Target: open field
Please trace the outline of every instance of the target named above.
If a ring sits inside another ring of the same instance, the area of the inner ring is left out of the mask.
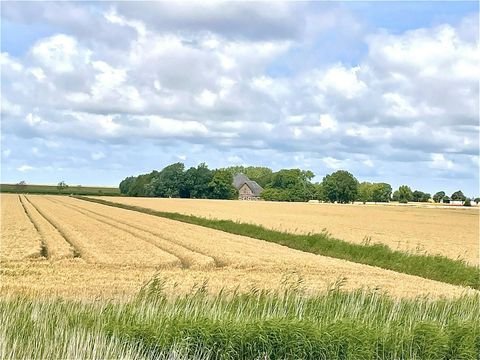
[[[155,216],[64,196],[1,194],[0,288],[0,351],[2,359],[113,358],[146,359],[228,359],[249,358],[253,359],[300,358],[304,359],[361,358],[392,359],[404,358],[439,359],[476,358],[480,352],[480,327],[477,320],[480,315],[480,291],[370,266],[300,251],[273,243]]]
[[[272,289],[278,287],[286,278],[301,279],[307,291],[314,292],[326,289],[328,285],[342,279],[343,288],[348,290],[360,288],[377,289],[398,297],[414,297],[420,295],[456,297],[465,292],[478,292],[460,287],[369,266],[303,252],[267,242],[139,213],[92,203],[68,197],[34,195],[24,196],[2,194],[2,211],[5,215],[2,219],[2,293],[53,294],[71,298],[112,297],[127,297],[137,291],[141,285],[156,273],[166,279],[174,292],[180,292],[206,280],[212,293],[223,288],[248,290],[252,288]],[[17,247],[19,237],[22,241],[20,250],[11,251]],[[41,260],[30,260],[33,255]]]
[[[142,198],[113,197],[108,200],[161,211],[195,215],[207,218],[225,219],[261,225],[271,229],[303,234],[327,231],[337,238],[355,243],[361,243],[368,239],[373,243],[378,242],[395,249],[416,253],[439,254],[454,259],[463,259],[473,265],[478,265],[480,253],[479,226],[479,208],[427,208],[408,206],[312,204],[303,203],[253,202],[243,201]]]
[[[100,195],[104,196],[109,195],[109,196],[120,195],[119,189],[115,187],[89,186],[72,185],[65,189],[59,190],[56,185],[42,185],[28,184],[23,186],[15,184],[0,184],[0,192],[5,193],[16,193],[39,194],[61,194],[88,195]]]

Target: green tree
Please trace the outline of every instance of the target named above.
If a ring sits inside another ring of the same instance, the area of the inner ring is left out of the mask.
[[[60,181],[57,185],[57,187],[58,191],[62,192],[64,190],[68,188],[68,186],[65,182],[65,181],[61,180],[63,181]]]
[[[319,200],[320,201],[324,201],[324,197],[323,188],[321,183],[316,183],[314,184],[313,185],[313,199]]]
[[[373,184],[369,182],[363,182],[358,185],[357,200],[362,202],[364,203],[372,201],[373,195]]]
[[[149,186],[153,180],[158,174],[158,171],[155,170],[150,173],[140,175],[134,178],[134,181],[130,184],[127,195],[129,196],[133,196],[137,197],[142,196],[154,196],[152,191],[150,190]]]
[[[180,197],[180,192],[184,185],[184,164],[179,162],[167,166],[155,175],[155,176],[147,186],[146,192],[148,196],[165,197]]]
[[[276,198],[280,197],[282,200],[277,201],[305,201],[315,198],[315,189],[311,181],[314,176],[313,172],[309,170],[291,169],[283,169],[277,172],[276,172],[271,175],[271,181],[266,185],[266,189],[272,188],[274,189],[285,190],[279,196],[280,192],[267,192],[267,196],[273,196]]]
[[[279,171],[272,174],[271,182],[266,186],[270,188],[285,189],[293,188],[304,183],[305,177],[300,169],[283,169]]]
[[[191,198],[210,198],[210,189],[209,184],[213,178],[213,171],[209,169],[205,163],[200,163],[196,168],[192,167],[185,172],[184,181],[184,185],[181,191],[180,197]]]
[[[268,188],[263,190],[261,194],[261,198],[268,201],[289,201],[289,198],[290,199],[288,190],[282,189]]]
[[[445,196],[446,195],[444,191],[440,191],[438,192],[433,195],[433,199],[435,203],[440,203]]]
[[[210,193],[212,198],[217,199],[233,199],[238,198],[238,192],[232,184],[233,182],[233,176],[229,171],[225,170],[216,170],[210,183],[209,184]]]
[[[26,188],[27,188],[27,184],[26,181],[23,180],[21,181],[15,185],[17,191],[20,192],[25,192]]]
[[[352,174],[344,170],[340,170],[324,177],[322,183],[324,195],[329,202],[347,203],[352,202],[356,199],[358,190],[358,181]]]
[[[403,185],[399,187],[398,192],[398,201],[401,203],[407,203],[413,199],[413,194],[411,189],[407,185]]]
[[[444,196],[443,200],[442,198],[443,202],[444,203],[449,204],[451,200],[450,197],[446,196]]]
[[[374,183],[372,187],[372,201],[377,202],[389,202],[392,194],[392,188],[390,184],[386,183]]]
[[[119,185],[119,189],[121,194],[123,194],[127,195],[134,184],[136,180],[136,177],[130,176],[121,181]]]
[[[480,198],[478,197],[474,199],[474,202],[478,205],[480,202]]]
[[[465,201],[466,198],[462,191],[459,190],[455,192],[451,195],[451,200],[454,201]]]
[[[421,191],[415,190],[412,194],[412,201],[417,202],[428,202],[431,196],[429,193],[425,193]]]
[[[471,206],[471,202],[470,198],[466,198],[464,203],[463,206],[471,207],[469,206]]]
[[[393,192],[392,197],[392,201],[399,201],[399,191],[397,190]]]

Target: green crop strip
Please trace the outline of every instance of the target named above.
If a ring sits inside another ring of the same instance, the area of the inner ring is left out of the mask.
[[[392,250],[388,246],[380,244],[355,244],[331,237],[329,234],[323,233],[304,235],[299,235],[271,230],[259,225],[241,223],[228,220],[209,219],[177,213],[160,211],[94,198],[76,196],[74,197],[83,200],[120,208],[214,229],[238,235],[246,236],[275,243],[306,252],[342,259],[358,263],[365,264],[456,285],[467,286],[480,290],[480,268],[469,265],[461,260],[455,260],[439,255],[421,255]]]
[[[347,293],[337,288],[313,297],[304,296],[301,289],[293,287],[270,292],[253,290],[246,294],[221,292],[217,295],[209,295],[204,286],[188,294],[171,299],[164,294],[161,280],[155,278],[135,298],[125,303],[97,300],[91,303],[56,299],[36,299],[17,297],[0,300],[0,337],[2,341],[2,359],[113,358],[146,359],[355,359],[477,359],[480,353],[480,298],[475,295],[449,300],[407,299],[395,300],[382,294],[358,291]]]

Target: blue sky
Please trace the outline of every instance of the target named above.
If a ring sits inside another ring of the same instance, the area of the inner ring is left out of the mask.
[[[403,184],[427,192],[463,190],[469,196],[479,196],[479,87],[478,2],[390,2],[162,3],[2,2],[1,117],[1,182],[56,183],[64,179],[68,184],[117,185],[124,177],[161,168],[178,160],[190,167],[204,161],[212,168],[233,165],[262,165],[276,169],[298,167],[314,171],[318,182],[327,174],[342,168],[350,171],[361,181],[387,181],[395,188]]]

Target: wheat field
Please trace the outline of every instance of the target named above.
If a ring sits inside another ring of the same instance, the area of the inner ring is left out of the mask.
[[[289,282],[300,284],[308,292],[322,291],[338,281],[346,290],[362,288],[386,292],[396,297],[413,297],[421,295],[433,297],[454,297],[473,290],[374,267],[299,251],[272,243],[140,213],[60,196],[1,194],[2,221],[1,256],[2,281],[0,287],[3,295],[22,293],[38,296],[59,296],[69,298],[123,298],[132,295],[155,274],[166,280],[166,286],[175,294],[189,291],[196,285],[207,283],[209,291],[217,292],[221,289],[247,291],[254,289],[274,289]]]
[[[415,253],[435,255],[439,254],[454,259],[462,259],[473,265],[479,265],[480,248],[479,225],[479,208],[427,208],[408,206],[369,205],[353,204],[348,205],[326,204],[294,203],[234,201],[221,200],[141,198],[113,197],[110,201],[168,212],[174,212],[208,218],[225,219],[261,225],[271,229],[303,234],[327,231],[337,238],[355,243],[367,241],[382,243],[393,249]]]

